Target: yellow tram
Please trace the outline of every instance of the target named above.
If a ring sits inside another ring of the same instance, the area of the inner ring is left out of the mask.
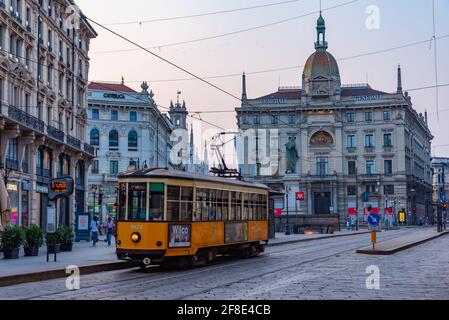
[[[264,247],[268,240],[268,203],[269,191],[267,187],[260,184],[246,183],[241,181],[165,169],[147,169],[122,174],[119,178],[119,212],[117,224],[117,246],[116,250],[118,259],[136,262],[142,266],[172,262],[189,266],[211,262],[219,254],[229,254],[244,257],[255,256],[264,251]]]

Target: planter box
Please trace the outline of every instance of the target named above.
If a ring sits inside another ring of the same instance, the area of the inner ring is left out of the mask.
[[[26,257],[37,256],[39,255],[39,247],[35,246],[37,247],[24,248],[25,254]]]
[[[4,259],[18,259],[19,257],[20,248],[16,248],[12,249],[3,249]]]
[[[60,251],[63,252],[71,252],[73,249],[73,243],[71,244],[61,244],[60,247]]]

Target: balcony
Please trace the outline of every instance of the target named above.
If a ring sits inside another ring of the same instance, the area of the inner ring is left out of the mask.
[[[94,147],[91,145],[87,143],[85,143],[84,146],[84,151],[93,156],[95,156],[95,147]]]
[[[81,149],[81,142],[80,140],[73,137],[69,135],[67,135],[67,144],[68,144],[78,149]]]
[[[49,136],[62,142],[64,142],[64,136],[65,136],[64,132],[58,129],[51,126],[47,126],[47,132],[48,136]]]
[[[29,114],[13,106],[9,106],[8,111],[8,115],[11,119],[16,121],[30,128],[36,129],[42,133],[44,133],[45,123],[41,120],[40,120]]]

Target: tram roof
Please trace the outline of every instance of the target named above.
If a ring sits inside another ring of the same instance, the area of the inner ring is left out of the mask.
[[[196,173],[166,169],[160,168],[155,169],[147,169],[129,172],[122,173],[118,178],[167,178],[180,179],[200,181],[223,184],[233,185],[242,187],[246,187],[264,189],[268,190],[268,187],[266,185],[254,183],[245,182],[238,180],[224,178]]]

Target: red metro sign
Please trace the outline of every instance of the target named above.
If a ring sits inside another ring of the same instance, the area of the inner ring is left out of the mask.
[[[303,192],[296,192],[296,200],[299,201],[304,201],[305,199],[305,193]]]

